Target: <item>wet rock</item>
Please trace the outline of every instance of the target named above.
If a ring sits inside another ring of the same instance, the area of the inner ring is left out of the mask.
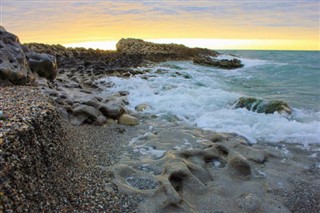
[[[151,107],[147,104],[141,104],[137,106],[136,105],[135,110],[140,112],[145,110]]]
[[[215,59],[211,57],[205,56],[200,56],[193,59],[193,63],[203,65],[211,66],[220,68],[225,69],[231,69],[240,68],[244,66],[239,59],[230,59],[232,60],[226,59],[220,59],[222,60]]]
[[[116,101],[117,102],[109,102],[105,104],[101,104],[99,108],[100,112],[102,112],[103,115],[109,118],[118,119],[121,115],[125,113],[126,111],[122,104],[121,103]]]
[[[30,69],[35,73],[37,73],[39,76],[47,78],[49,80],[54,80],[57,75],[57,65],[56,58],[53,56],[48,54],[42,53],[38,53],[30,51],[26,53],[27,57],[28,57]]]
[[[275,112],[282,113],[286,113],[291,114],[292,112],[292,110],[286,102],[282,101],[274,101],[268,102],[264,101],[261,99],[259,99],[251,97],[240,97],[238,101],[236,103],[235,108],[245,108],[251,111],[262,113],[271,114]]]
[[[28,61],[24,51],[23,47],[20,43],[19,38],[15,35],[6,31],[1,25],[0,28],[0,85],[8,85],[12,84],[21,85],[32,84],[36,77],[34,76],[29,67]]]
[[[119,124],[128,125],[137,125],[139,124],[139,120],[136,118],[127,114],[124,114],[120,116],[119,120]]]
[[[243,155],[237,154],[236,154],[228,160],[228,166],[233,174],[237,175],[238,176],[249,177],[251,174],[251,167],[247,159],[242,156]]]
[[[266,105],[264,110],[266,114],[268,114],[276,112],[282,113],[284,112],[290,114],[292,113],[292,110],[286,102],[282,101],[272,101],[267,104]]]

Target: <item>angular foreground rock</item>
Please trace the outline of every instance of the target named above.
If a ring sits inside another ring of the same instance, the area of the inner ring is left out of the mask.
[[[240,68],[244,66],[239,59],[230,59],[232,60],[224,59],[219,60],[211,57],[205,56],[200,56],[202,57],[197,57],[193,59],[193,63],[203,65],[216,67],[224,69],[231,69]]]
[[[261,113],[271,114],[275,112],[282,113],[292,114],[292,110],[286,102],[282,101],[278,101],[278,100],[267,102],[260,99],[255,98],[251,97],[241,97],[236,103],[235,107],[238,108],[245,108],[248,110],[256,112]]]

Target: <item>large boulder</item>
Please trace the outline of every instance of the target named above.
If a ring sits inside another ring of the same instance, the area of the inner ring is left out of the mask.
[[[54,80],[57,74],[57,64],[56,59],[54,56],[44,53],[38,53],[31,51],[30,51],[26,53],[26,55],[29,61],[29,65],[31,70],[35,73],[37,73],[40,77],[44,77],[48,79],[49,80]]]
[[[15,35],[6,31],[1,25],[0,27],[0,85],[8,85],[12,84],[21,85],[31,84],[35,81],[35,77],[29,68],[29,64],[26,56],[24,52],[23,47],[20,43],[19,38]]]
[[[126,112],[126,111],[122,103],[118,101],[113,101],[105,104],[101,104],[99,108],[100,112],[105,116],[108,118],[117,119],[123,114]]]
[[[91,106],[83,105],[79,105],[81,106],[76,107],[73,112],[73,116],[71,122],[75,125],[80,125],[85,122],[91,123],[95,122],[99,123],[101,122],[100,119],[102,115],[100,111]]]
[[[245,108],[251,111],[262,113],[271,114],[275,112],[291,114],[292,113],[292,109],[290,107],[286,102],[277,100],[268,102],[264,101],[261,99],[259,99],[251,97],[240,97],[236,103],[234,108]]]
[[[240,68],[244,66],[239,59],[223,59],[219,60],[208,56],[198,56],[193,59],[193,63],[203,65],[216,67],[224,69],[231,69]]]

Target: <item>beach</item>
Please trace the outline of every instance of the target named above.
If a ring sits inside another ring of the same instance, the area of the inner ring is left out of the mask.
[[[192,49],[179,45],[161,45],[130,39],[119,42],[118,51],[108,51],[65,48],[61,45],[27,44],[22,48],[16,39],[6,40],[5,50],[14,56],[17,49],[21,48],[21,55],[12,61],[3,57],[0,92],[1,130],[1,210],[8,212],[46,211],[51,212],[306,212],[320,212],[320,188],[319,177],[320,147],[317,136],[319,130],[317,105],[318,97],[314,90],[301,97],[305,106],[286,92],[263,94],[262,81],[258,77],[264,76],[264,70],[276,71],[279,66],[284,70],[287,64],[269,59],[250,59],[228,53],[223,54],[206,49]],[[286,81],[272,85],[284,90]],[[311,62],[303,69],[317,70]],[[246,85],[254,83],[258,90],[252,90]],[[277,79],[282,79],[278,72],[269,75],[277,75]],[[22,60],[30,60],[27,66]],[[251,72],[259,69],[263,71],[256,73]],[[19,68],[11,68],[13,63]]]

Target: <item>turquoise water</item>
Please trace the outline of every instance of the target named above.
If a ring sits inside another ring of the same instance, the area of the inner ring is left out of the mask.
[[[210,67],[196,65],[189,61],[167,62],[158,64],[150,72],[127,79],[112,77],[100,80],[106,81],[115,85],[107,91],[129,91],[129,108],[133,109],[140,104],[148,104],[151,108],[142,113],[154,114],[164,119],[174,115],[181,123],[200,128],[223,132],[232,132],[243,136],[253,143],[261,141],[274,142],[283,141],[307,145],[311,143],[320,143],[320,71],[319,52],[268,51],[222,51],[225,53],[218,58],[239,58],[245,66],[239,69],[231,70],[226,70]],[[275,113],[271,114],[258,113],[242,109],[235,108],[234,103],[242,96],[250,96],[267,100],[278,100],[287,101],[294,111],[291,115]]]
[[[283,100],[289,103],[291,106],[303,109],[307,109],[316,111],[320,110],[320,51],[222,51],[225,53],[238,55],[242,58],[260,60],[261,64],[258,66],[246,67],[241,71],[241,75],[232,75],[222,79],[235,91],[240,92],[252,96],[272,100]]]

